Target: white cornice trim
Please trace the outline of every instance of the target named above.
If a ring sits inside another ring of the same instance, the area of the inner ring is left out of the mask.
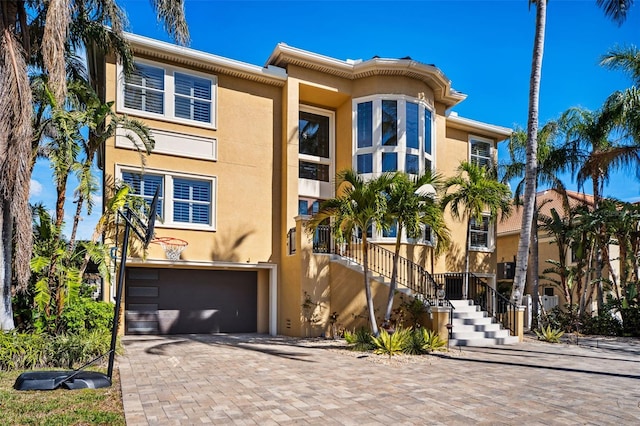
[[[509,128],[490,124],[462,117],[454,113],[450,113],[446,118],[448,127],[457,128],[465,130],[471,130],[483,132],[499,138],[498,142],[504,140],[510,137],[513,131]]]
[[[455,105],[466,99],[466,95],[453,89],[450,81],[440,69],[432,65],[425,64],[409,59],[374,58],[366,61],[344,61],[286,45],[285,43],[279,43],[266,62],[265,66],[277,66],[283,68],[291,64],[348,79],[353,80],[375,75],[397,75],[410,77],[423,81],[433,89],[437,100],[450,107]]]
[[[134,54],[143,55],[175,63],[179,63],[223,74],[231,75],[268,84],[283,86],[288,78],[285,70],[274,66],[262,67],[181,46],[130,33],[125,33],[125,37],[130,43]]]

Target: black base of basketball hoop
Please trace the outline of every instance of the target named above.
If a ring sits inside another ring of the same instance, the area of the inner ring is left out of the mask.
[[[187,241],[178,238],[170,237],[157,237],[152,240],[151,243],[158,244],[161,246],[165,253],[167,259],[172,260],[179,260],[182,252],[188,245]]]

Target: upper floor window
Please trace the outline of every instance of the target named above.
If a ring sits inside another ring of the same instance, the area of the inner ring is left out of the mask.
[[[491,167],[493,163],[492,154],[492,143],[489,141],[476,138],[472,138],[470,141],[470,163],[478,165],[484,167]]]
[[[490,225],[490,218],[487,216],[483,216],[481,223],[474,218],[470,218],[470,225],[469,246],[473,249],[488,250],[492,249],[493,242],[492,239],[492,229]]]
[[[146,171],[142,173],[138,170],[121,170],[120,175],[122,180],[132,188],[132,193],[143,198],[146,202],[150,203],[157,189],[159,193],[159,201],[156,213],[161,220],[159,227],[169,226],[192,229],[214,230],[215,224],[215,184],[216,180],[214,177],[171,174],[158,171]]]
[[[359,174],[363,174],[402,171],[411,174],[419,174],[432,167],[434,158],[432,151],[433,137],[432,132],[433,118],[431,110],[422,102],[417,99],[404,96],[380,95],[382,96],[371,96],[354,100],[353,108],[354,118],[354,149],[353,166]]]
[[[304,107],[299,113],[299,178],[330,183],[332,176],[332,116],[330,112],[308,107]]]
[[[160,118],[200,126],[215,127],[215,96],[217,81],[216,77],[180,69],[166,65],[137,61],[133,72],[129,75],[124,77],[121,89],[122,95],[118,104],[123,112],[155,118]]]

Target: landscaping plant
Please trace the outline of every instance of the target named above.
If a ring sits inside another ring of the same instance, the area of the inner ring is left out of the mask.
[[[381,329],[379,336],[372,339],[375,346],[374,353],[379,354],[386,354],[390,357],[397,354],[405,352],[407,346],[411,339],[412,329],[398,328],[390,335],[385,329]]]
[[[345,340],[350,346],[352,350],[359,351],[368,351],[374,348],[371,334],[366,328],[362,327],[353,332],[345,331],[344,336]]]
[[[564,331],[557,329],[552,329],[550,325],[547,325],[547,327],[543,328],[539,331],[535,330],[536,335],[537,335],[539,340],[543,340],[550,343],[560,343],[560,338],[564,335]]]

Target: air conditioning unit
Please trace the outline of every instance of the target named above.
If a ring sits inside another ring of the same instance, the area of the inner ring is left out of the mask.
[[[515,275],[515,262],[502,262],[497,264],[497,279],[513,279]]]

